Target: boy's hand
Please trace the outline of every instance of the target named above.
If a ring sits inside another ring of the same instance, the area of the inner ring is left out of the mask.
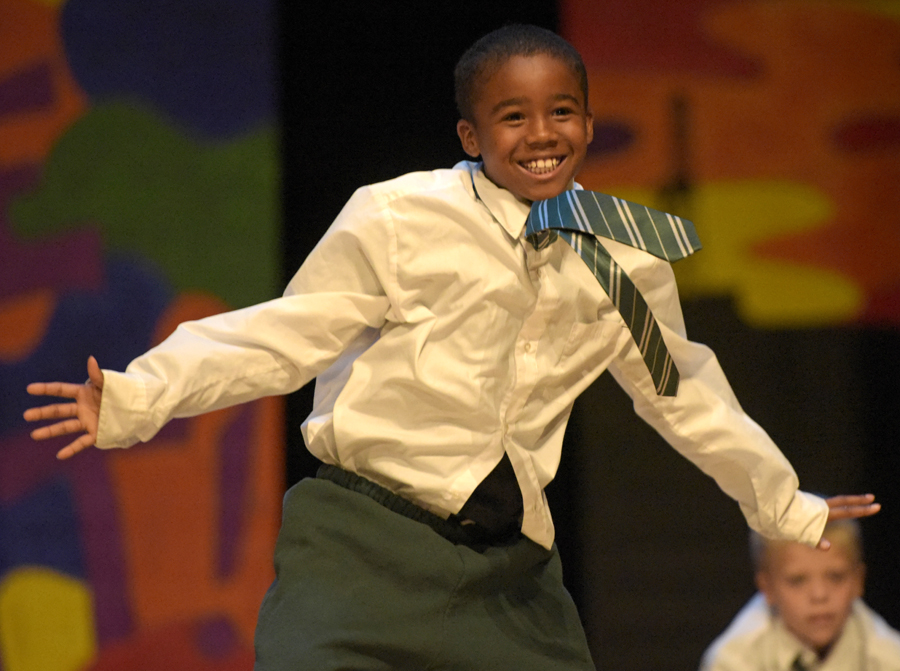
[[[865,517],[873,515],[880,511],[882,505],[874,502],[874,494],[848,495],[837,496],[826,499],[829,509],[828,521],[844,519]],[[818,544],[818,548],[822,550],[828,550],[831,544],[828,540],[823,538]]]
[[[57,458],[65,459],[95,444],[97,436],[99,416],[104,376],[95,358],[90,356],[87,365],[89,380],[83,385],[58,382],[29,384],[27,390],[28,394],[39,396],[53,396],[74,399],[74,403],[57,403],[29,409],[23,414],[26,421],[37,421],[51,419],[70,418],[31,431],[31,437],[36,440],[41,440],[62,435],[85,432],[57,453]]]

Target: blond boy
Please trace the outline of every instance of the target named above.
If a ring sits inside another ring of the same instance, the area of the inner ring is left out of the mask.
[[[824,553],[794,542],[768,540],[755,533],[751,534],[751,550],[759,591],[740,612],[728,628],[705,653],[701,667],[702,671],[900,671],[900,635],[862,602],[865,573],[859,525],[854,519],[829,522],[823,535],[831,542],[831,550]]]

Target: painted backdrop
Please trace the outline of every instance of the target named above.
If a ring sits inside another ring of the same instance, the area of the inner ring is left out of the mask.
[[[563,0],[559,28],[584,55],[590,78],[590,102],[595,114],[595,139],[579,181],[589,187],[674,212],[694,221],[705,249],[676,267],[690,337],[713,346],[746,411],[770,433],[794,465],[804,488],[826,494],[873,490],[885,506],[881,514],[862,523],[869,563],[867,600],[896,627],[900,626],[900,547],[900,460],[896,446],[900,415],[900,241],[900,2],[883,0]],[[619,391],[602,381],[581,398],[570,426],[579,454],[581,511],[582,612],[600,669],[695,669],[701,652],[753,592],[744,523],[735,506],[705,478],[633,419],[627,401],[608,401]]]
[[[140,3],[109,0],[1,0],[0,5],[0,668],[4,671],[60,671],[82,669],[252,669],[252,632],[258,605],[272,577],[271,558],[283,489],[282,401],[269,399],[169,425],[151,443],[136,450],[89,451],[62,463],[53,458],[62,443],[34,444],[20,415],[31,402],[23,391],[29,380],[84,380],[86,357],[93,353],[105,368],[118,369],[173,330],[176,323],[275,297],[279,282],[279,174],[272,3],[268,0],[198,0]]]

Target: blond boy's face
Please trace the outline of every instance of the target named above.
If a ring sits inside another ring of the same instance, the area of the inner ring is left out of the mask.
[[[777,610],[785,625],[800,641],[817,651],[825,650],[838,638],[850,613],[853,602],[863,594],[864,567],[842,544],[836,543],[826,552],[795,543],[772,543],[769,548],[767,566],[757,574],[757,584],[771,605]]]
[[[460,120],[457,129],[464,150],[472,157],[482,156],[485,174],[496,184],[508,190],[522,200],[533,201],[555,197],[567,188],[581,167],[593,135],[593,119],[587,108],[578,80],[567,63],[550,56],[539,54],[532,56],[516,56],[509,59],[485,82],[480,84],[471,120]]]

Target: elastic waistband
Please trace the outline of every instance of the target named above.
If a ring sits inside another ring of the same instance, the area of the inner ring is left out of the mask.
[[[502,535],[498,537],[491,534],[477,524],[464,524],[453,516],[448,519],[442,518],[428,511],[364,477],[329,464],[322,464],[317,471],[317,478],[325,479],[345,488],[365,495],[391,511],[428,526],[450,542],[478,549],[493,545],[507,545],[521,537],[519,533]]]

